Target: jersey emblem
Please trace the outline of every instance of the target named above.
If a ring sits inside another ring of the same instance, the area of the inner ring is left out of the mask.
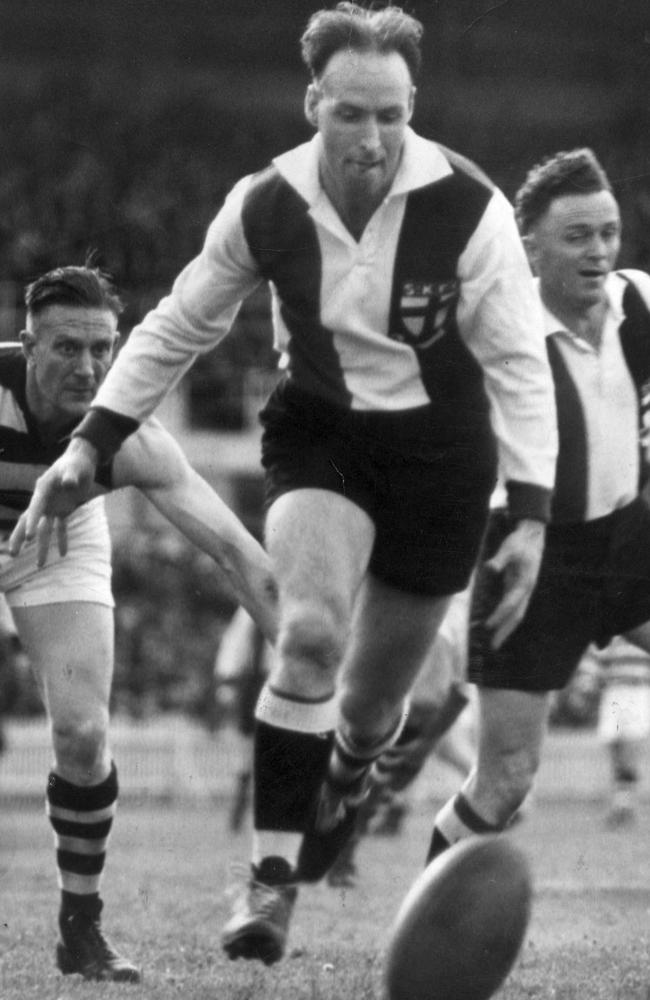
[[[448,332],[450,321],[455,316],[455,307],[459,297],[460,282],[455,279],[441,282],[425,282],[411,281],[403,283],[400,298],[400,320],[410,336],[397,334],[396,338],[408,343],[417,350],[422,350],[431,346]]]

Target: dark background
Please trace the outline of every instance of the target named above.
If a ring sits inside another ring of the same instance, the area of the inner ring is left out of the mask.
[[[131,296],[133,315],[155,299],[199,248],[205,230],[230,185],[244,173],[263,167],[272,155],[310,136],[301,112],[305,79],[297,40],[315,4],[293,0],[265,4],[233,0],[0,0],[0,279],[22,282],[47,266],[81,258],[93,246]],[[406,7],[425,23],[424,64],[414,123],[417,129],[475,159],[511,197],[532,162],[560,148],[591,144],[609,171],[622,202],[626,226],[623,263],[650,266],[650,6],[646,0],[422,0]]]
[[[178,270],[199,251],[206,228],[233,182],[311,134],[301,111],[306,78],[297,41],[315,5],[305,0],[278,0],[269,4],[233,0],[0,0],[0,318],[2,339],[12,338],[19,323],[22,285],[44,269],[64,263],[81,263],[92,248],[126,294],[125,332],[166,292]],[[650,2],[641,0],[422,0],[406,7],[424,22],[424,67],[416,105],[415,128],[476,160],[511,198],[532,164],[551,152],[584,144],[592,146],[609,172],[620,200],[625,227],[621,265],[650,267]],[[263,296],[244,309],[238,334],[196,365],[188,379],[195,425],[237,429],[243,422],[243,371],[274,367]]]

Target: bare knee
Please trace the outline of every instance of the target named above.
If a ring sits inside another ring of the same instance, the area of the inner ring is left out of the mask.
[[[347,633],[347,625],[336,611],[325,606],[316,606],[311,603],[296,604],[285,614],[281,623],[277,643],[277,649],[281,674],[285,682],[289,681],[299,688],[304,684],[333,683],[333,678],[343,658]]]
[[[386,697],[382,697],[380,693],[357,690],[348,685],[341,688],[339,695],[339,705],[342,723],[353,740],[360,745],[372,745],[388,737],[400,724],[405,708],[404,701]]]
[[[79,784],[93,784],[102,779],[108,763],[108,712],[98,712],[92,717],[73,716],[53,720],[52,725],[53,747],[57,771],[65,778]]]

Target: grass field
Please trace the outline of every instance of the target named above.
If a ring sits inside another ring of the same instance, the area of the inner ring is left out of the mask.
[[[400,838],[368,838],[359,857],[359,887],[344,892],[321,885],[303,890],[296,910],[288,958],[270,970],[256,963],[228,962],[219,949],[219,933],[229,908],[227,889],[233,882],[237,865],[246,860],[248,835],[227,833],[224,805],[162,806],[123,804],[114,830],[104,886],[104,927],[115,944],[145,969],[142,986],[89,985],[76,977],[62,978],[53,966],[57,900],[49,829],[41,808],[4,808],[0,820],[0,994],[1,1000],[110,998],[122,993],[160,1000],[184,997],[197,1000],[382,1000],[382,964],[388,929],[406,889],[419,873],[429,834],[431,803],[420,802]],[[648,850],[649,805],[644,803],[637,827],[616,832],[604,830],[600,802],[540,801],[512,834],[530,857],[536,885],[533,913],[526,940],[514,970],[497,996],[506,1000],[650,1000],[650,854]]]

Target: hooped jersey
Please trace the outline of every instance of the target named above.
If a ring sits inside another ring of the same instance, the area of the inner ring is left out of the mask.
[[[0,532],[6,533],[12,530],[21,514],[28,506],[37,478],[64,452],[69,440],[69,432],[63,434],[55,441],[44,441],[28,408],[26,397],[26,361],[19,345],[15,343],[0,343]],[[111,489],[111,465],[104,465],[98,471],[96,479],[97,496]],[[70,431],[74,428],[76,421],[71,424]]]

